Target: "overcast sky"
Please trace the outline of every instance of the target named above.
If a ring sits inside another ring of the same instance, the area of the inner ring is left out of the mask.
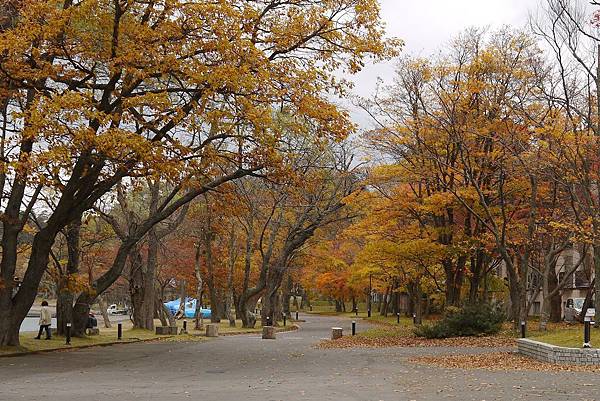
[[[402,52],[424,56],[434,52],[446,43],[454,36],[467,27],[499,27],[503,25],[524,26],[527,21],[529,11],[535,11],[540,0],[380,0],[383,18],[386,22],[389,35],[400,38],[406,43]],[[355,91],[357,95],[366,97],[373,92],[378,76],[386,81],[390,81],[393,68],[393,62],[386,65],[368,66],[359,74],[352,79],[356,84]],[[362,126],[369,125],[366,116],[354,111],[353,116]]]

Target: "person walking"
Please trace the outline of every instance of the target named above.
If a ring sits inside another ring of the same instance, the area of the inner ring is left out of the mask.
[[[51,340],[51,333],[50,329],[51,323],[51,313],[49,309],[47,301],[43,301],[42,304],[40,317],[39,322],[39,331],[37,337],[34,339],[40,339],[44,329],[46,332],[46,340]]]

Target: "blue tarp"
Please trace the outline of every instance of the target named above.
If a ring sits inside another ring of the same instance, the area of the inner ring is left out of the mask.
[[[185,311],[185,318],[195,318],[196,299],[190,298],[186,298]],[[179,309],[180,303],[179,297],[178,299],[165,303],[165,306],[168,308],[172,315],[175,315]],[[202,317],[207,319],[211,317],[211,310],[207,309],[201,308]]]

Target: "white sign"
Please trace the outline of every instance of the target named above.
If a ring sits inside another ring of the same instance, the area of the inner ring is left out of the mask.
[[[594,317],[595,315],[595,308],[588,308],[586,312],[586,317]]]

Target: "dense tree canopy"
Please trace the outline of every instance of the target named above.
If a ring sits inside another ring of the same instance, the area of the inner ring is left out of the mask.
[[[280,131],[273,117],[275,107],[295,116],[288,128],[318,138],[342,138],[355,128],[346,114],[330,101],[332,95],[344,95],[349,84],[334,77],[333,71],[358,72],[367,57],[386,58],[395,52],[397,41],[385,41],[377,3],[371,0],[325,1],[255,1],[209,2],[97,0],[36,1],[12,2],[0,35],[0,102],[3,128],[0,154],[4,167],[0,173],[1,200],[3,204],[2,269],[0,344],[18,344],[17,329],[32,303],[47,264],[49,252],[56,235],[120,183],[127,185],[142,177],[170,181],[175,185],[152,215],[127,233],[110,270],[96,280],[95,287],[101,293],[117,279],[133,246],[157,224],[197,196],[224,183],[259,170],[267,172],[277,168]],[[13,298],[11,285],[17,262],[17,240],[32,212],[42,207],[52,210],[43,226],[35,233],[23,284]]]
[[[599,15],[573,0],[546,0],[526,29],[467,29],[431,57],[400,56],[393,77],[383,77],[377,92],[356,102],[370,118],[371,127],[356,135],[357,126],[336,100],[350,95],[352,84],[344,77],[359,72],[365,63],[397,57],[402,42],[386,38],[377,0],[228,1],[26,0],[0,2],[0,206],[2,213],[0,276],[0,345],[18,345],[18,330],[41,285],[56,290],[60,332],[72,321],[75,335],[83,335],[89,307],[120,287],[131,307],[134,327],[153,330],[156,317],[164,324],[173,324],[163,306],[166,296],[196,296],[196,329],[202,326],[201,303],[210,303],[213,322],[240,319],[246,328],[256,325],[258,308],[263,325],[290,313],[290,303],[316,295],[334,302],[339,310],[378,298],[381,313],[398,312],[403,298],[418,324],[428,311],[450,312],[466,304],[502,303],[513,322],[526,321],[537,298],[543,299],[540,324],[561,318],[561,293],[573,275],[585,274],[589,285],[600,270],[599,158],[600,84],[597,62],[600,54]],[[600,281],[595,281],[596,290],[589,288],[585,307],[591,306],[594,291],[600,291]],[[566,253],[580,255],[569,267],[561,260]]]

